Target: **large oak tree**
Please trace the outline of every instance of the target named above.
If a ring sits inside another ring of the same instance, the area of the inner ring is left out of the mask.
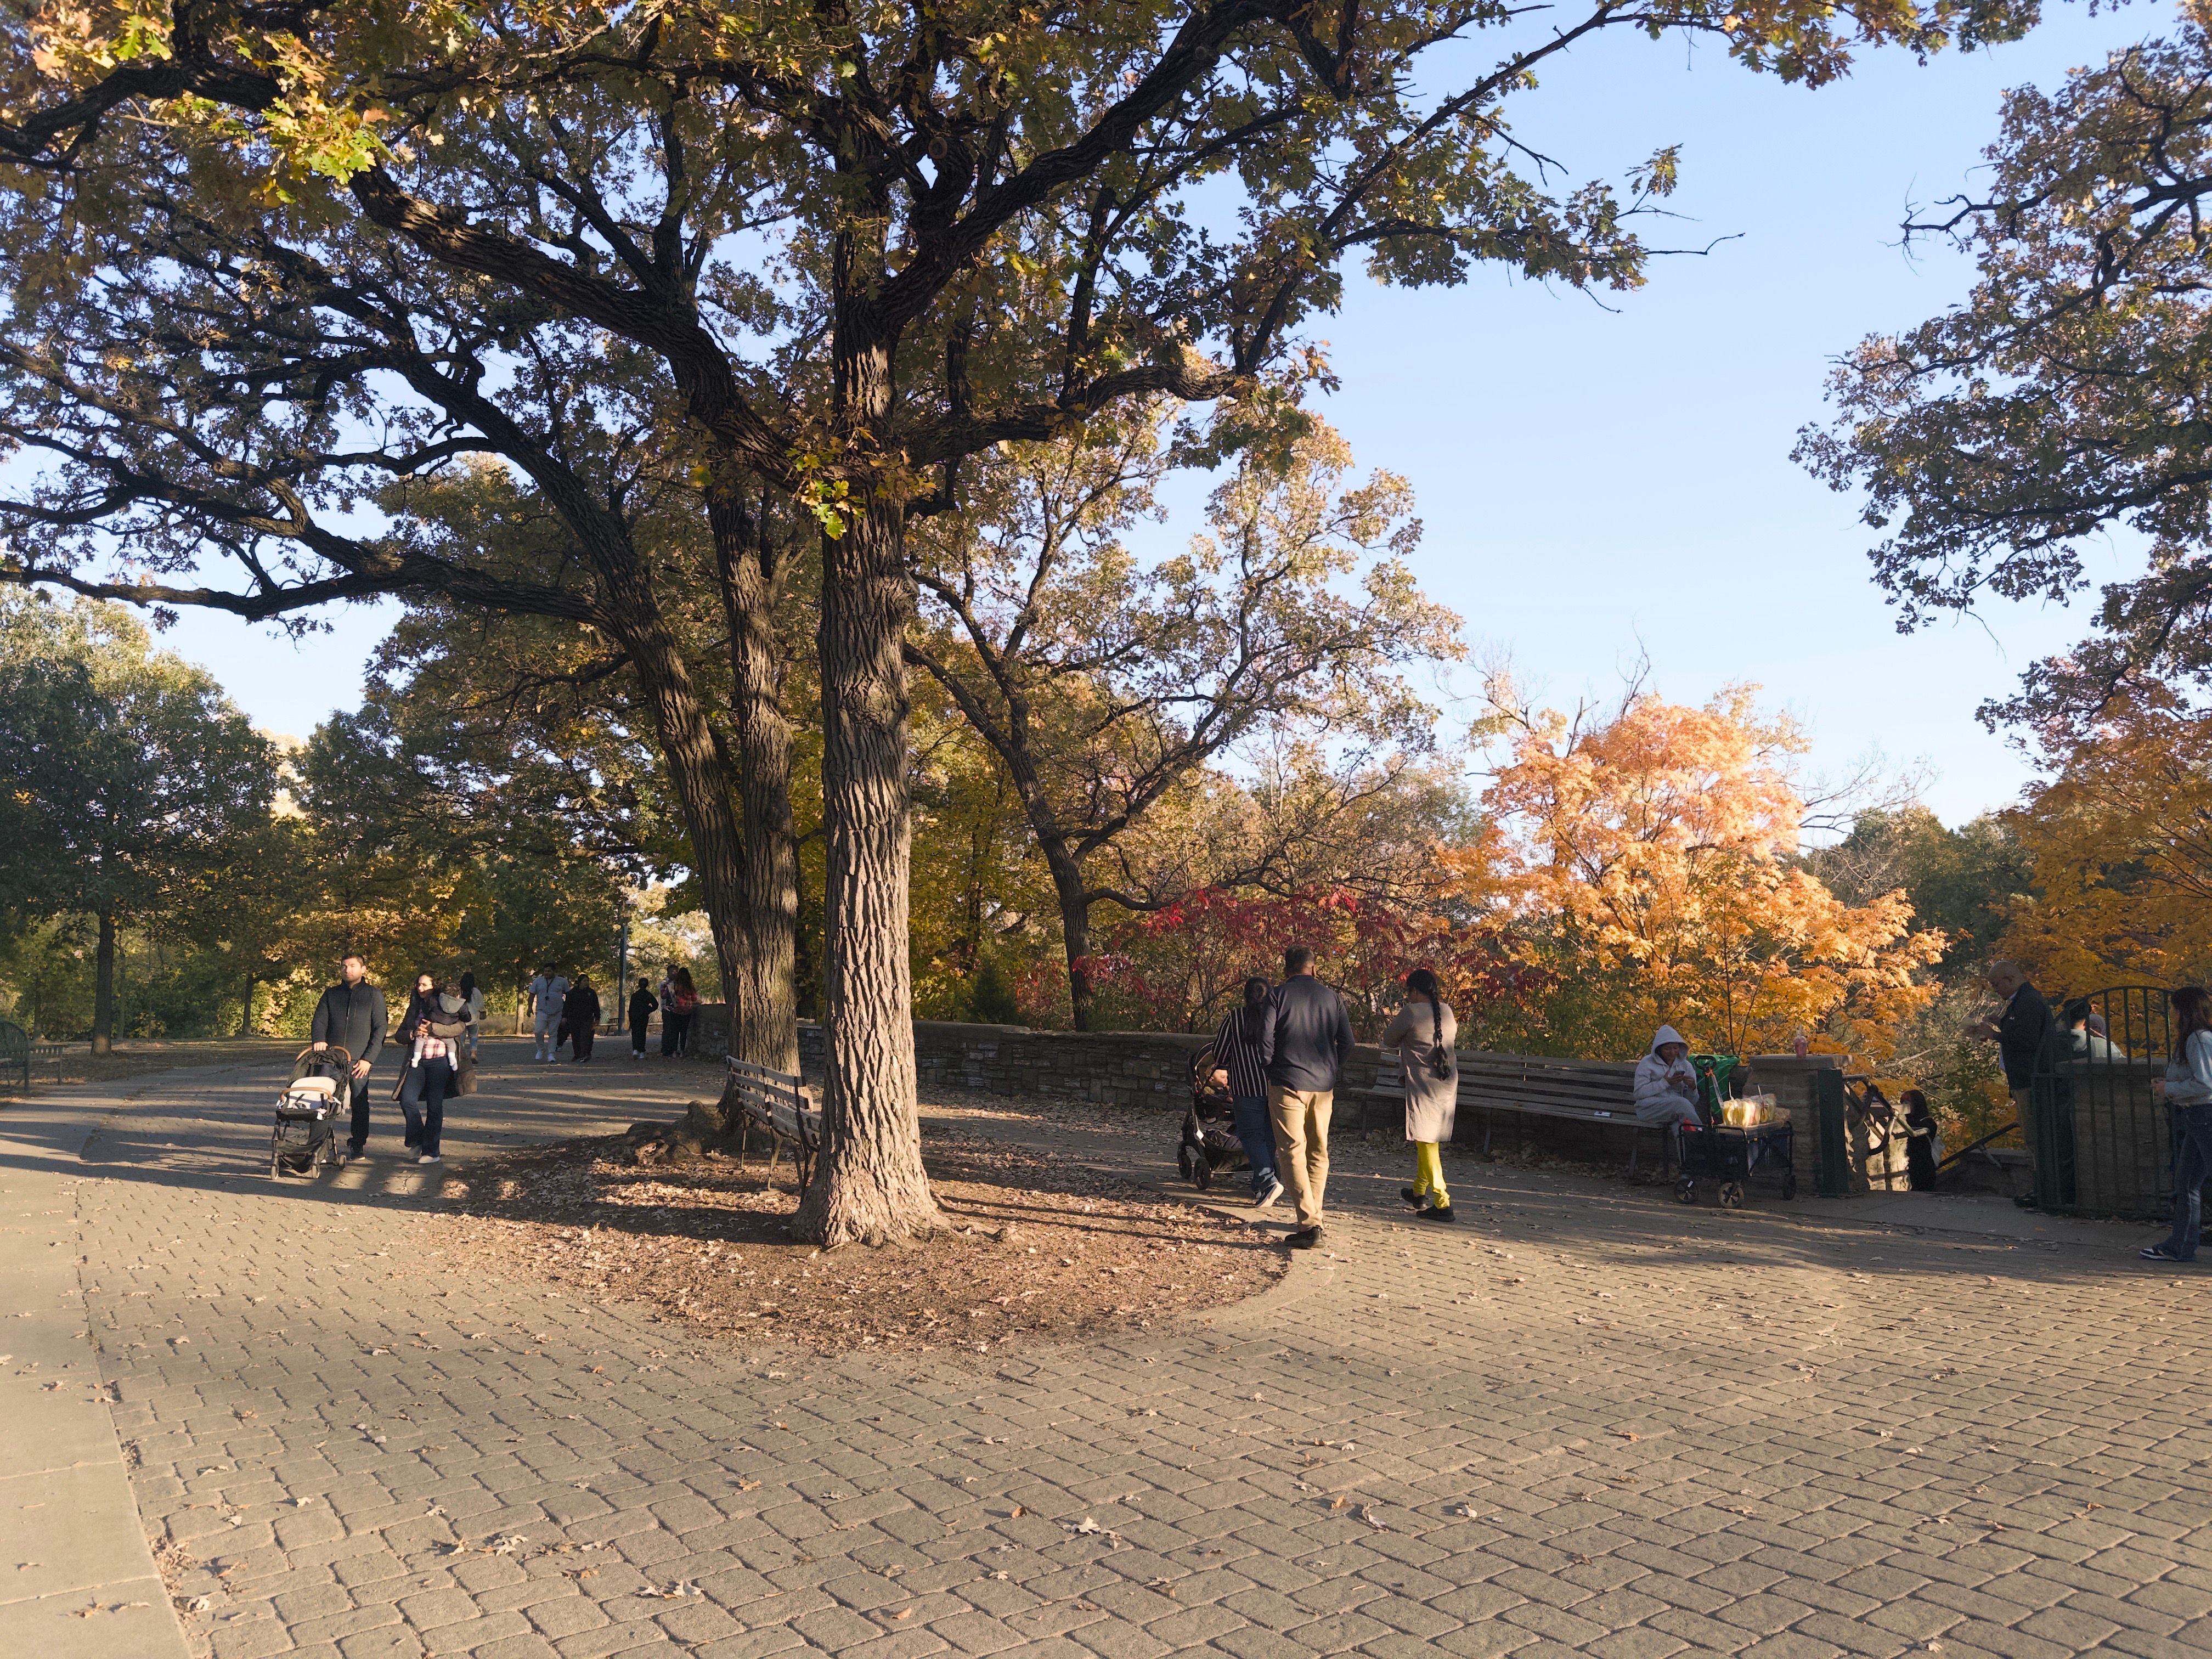
[[[1508,126],[1507,109],[1551,60],[1607,30],[1706,35],[1747,66],[1815,83],[1843,73],[1859,43],[1972,44],[2014,33],[2033,17],[2032,0],[1602,0],[1539,17],[1505,0],[1080,0],[545,6],[536,0],[132,1],[14,20],[0,151],[13,160],[0,216],[16,282],[2,362],[34,396],[10,429],[58,458],[51,486],[21,513],[15,574],[120,591],[211,554],[233,558],[252,591],[306,604],[395,580],[389,541],[338,531],[363,469],[407,477],[474,449],[501,454],[567,516],[593,573],[579,617],[617,630],[659,714],[702,862],[738,872],[742,856],[683,663],[655,629],[659,599],[625,523],[624,445],[686,446],[725,556],[739,649],[758,607],[746,562],[765,500],[812,515],[823,530],[819,635],[828,836],[826,1151],[799,1224],[830,1243],[934,1225],[915,1126],[905,925],[908,844],[902,642],[915,603],[902,545],[908,516],[957,500],[961,461],[1001,441],[1045,439],[1127,398],[1238,397],[1297,361],[1304,324],[1337,304],[1348,256],[1389,283],[1455,283],[1481,260],[1576,285],[1632,287],[1646,261],[1628,214],[1674,172],[1662,150],[1621,198],[1602,183],[1560,191]],[[119,520],[131,524],[125,572],[93,573]]]

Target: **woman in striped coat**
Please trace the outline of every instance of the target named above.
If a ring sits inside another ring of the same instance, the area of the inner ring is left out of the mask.
[[[1216,1083],[1228,1089],[1232,1099],[1235,1130],[1250,1165],[1255,1205],[1263,1209],[1274,1203],[1285,1190],[1275,1170],[1275,1147],[1268,1109],[1267,1085],[1259,1046],[1269,1009],[1270,988],[1266,979],[1255,975],[1245,981],[1243,1006],[1225,1016],[1213,1043]]]

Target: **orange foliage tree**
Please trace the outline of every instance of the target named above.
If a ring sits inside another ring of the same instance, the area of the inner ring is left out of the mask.
[[[1751,687],[1731,688],[1704,708],[1688,708],[1634,691],[1608,714],[1542,712],[1521,704],[1503,679],[1492,683],[1486,733],[1508,749],[1483,801],[1501,832],[1493,863],[1469,873],[1474,883],[1509,892],[1526,925],[1547,937],[1562,988],[1549,1001],[1549,1046],[1578,1053],[1634,1053],[1661,1022],[1678,1025],[1694,1044],[1740,1053],[1779,1050],[1802,1029],[1828,1048],[1878,1059],[1890,1052],[1893,1029],[1934,994],[1920,979],[1942,952],[1942,934],[1913,928],[1911,906],[1900,891],[1854,907],[1836,897],[1796,857],[1803,805],[1788,769],[1803,741],[1788,720],[1761,717]]]
[[[2002,949],[2033,966],[2045,991],[2080,993],[2124,980],[2179,985],[2212,977],[2212,723],[2163,685],[2138,684],[2109,704],[2088,729],[2045,735],[2049,775],[2029,788],[2010,820],[2029,859],[2038,896],[2017,902]]]

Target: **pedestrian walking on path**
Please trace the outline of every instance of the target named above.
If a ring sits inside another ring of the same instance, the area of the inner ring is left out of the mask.
[[[466,1007],[455,981],[434,990],[410,1008],[410,1018],[404,1034],[410,1042],[410,1063],[399,1083],[398,1097],[406,1123],[406,1145],[416,1153],[416,1162],[422,1164],[439,1164],[445,1102],[449,1096],[465,1091],[459,1085],[469,1024]]]
[[[550,1064],[558,1059],[559,1030],[570,982],[549,963],[531,981],[528,988],[535,1032],[534,1060]]]
[[[647,1034],[652,1018],[658,1007],[658,1002],[646,977],[641,976],[628,1006],[628,1023],[631,1036],[633,1060],[641,1060],[646,1057]]]
[[[574,1061],[587,1062],[592,1059],[596,1027],[601,1011],[600,1000],[587,975],[580,974],[567,994],[564,1020]]]
[[[366,981],[366,962],[359,953],[348,952],[341,961],[341,982],[326,989],[317,1005],[311,1025],[311,1042],[319,1052],[336,1044],[354,1056],[350,1084],[350,1127],[346,1158],[350,1160],[362,1157],[369,1132],[369,1079],[374,1063],[381,1054],[387,1032],[388,1009],[381,989]]]
[[[1296,1206],[1299,1225],[1288,1240],[1292,1248],[1310,1249],[1320,1243],[1328,1167],[1328,1135],[1334,1089],[1354,1044],[1348,1014],[1340,995],[1313,975],[1313,951],[1300,945],[1285,951],[1285,981],[1271,996],[1261,1052],[1269,1085],[1271,1124],[1277,1152],[1277,1169]]]
[[[470,1028],[466,1040],[469,1056],[473,1060],[478,1053],[485,1004],[485,998],[471,971],[465,971],[460,975],[459,988],[470,1020]]]
[[[2212,995],[2199,987],[2184,987],[2173,992],[2168,1001],[2175,1024],[2175,1047],[2162,1079],[2154,1082],[2154,1091],[2166,1101],[2172,1115],[2175,1184],[2172,1226],[2167,1239],[2139,1252],[2148,1261],[2180,1263],[2192,1261],[2201,1238],[2203,1186],[2212,1176]]]
[[[1228,1012],[1217,1033],[1213,1046],[1216,1081],[1231,1093],[1235,1131],[1249,1164],[1254,1203],[1261,1209],[1272,1206],[1285,1191],[1277,1170],[1276,1150],[1270,1119],[1267,1081],[1261,1050],[1269,1012],[1270,988],[1265,978],[1255,975],[1244,981],[1243,1006]]]
[[[1406,1137],[1415,1148],[1415,1182],[1401,1194],[1425,1220],[1449,1224],[1455,1218],[1442,1166],[1440,1146],[1454,1137],[1458,1076],[1455,1049],[1456,1024],[1455,1012],[1440,1000],[1440,986],[1433,971],[1420,968],[1406,976],[1406,998],[1377,1040],[1382,1048],[1397,1048],[1405,1106]]]
[[[661,1051],[664,1057],[672,1057],[688,1053],[690,1026],[699,1006],[699,998],[689,968],[678,965],[672,969],[665,983],[662,1006],[664,1024]]]

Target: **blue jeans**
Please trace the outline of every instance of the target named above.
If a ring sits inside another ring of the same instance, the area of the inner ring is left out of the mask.
[[[1233,1098],[1234,1127],[1250,1165],[1253,1194],[1257,1199],[1278,1179],[1275,1170],[1275,1147],[1267,1100],[1264,1097],[1242,1097]]]
[[[455,1076],[453,1063],[447,1059],[427,1059],[410,1068],[403,1082],[399,1097],[406,1125],[406,1145],[432,1157],[439,1154],[446,1097]]]
[[[2199,1243],[2202,1222],[2201,1208],[2203,1184],[2212,1176],[2212,1103],[2172,1107],[2175,1139],[2175,1189],[2172,1231],[2164,1248],[2183,1261],[2192,1260]]]

